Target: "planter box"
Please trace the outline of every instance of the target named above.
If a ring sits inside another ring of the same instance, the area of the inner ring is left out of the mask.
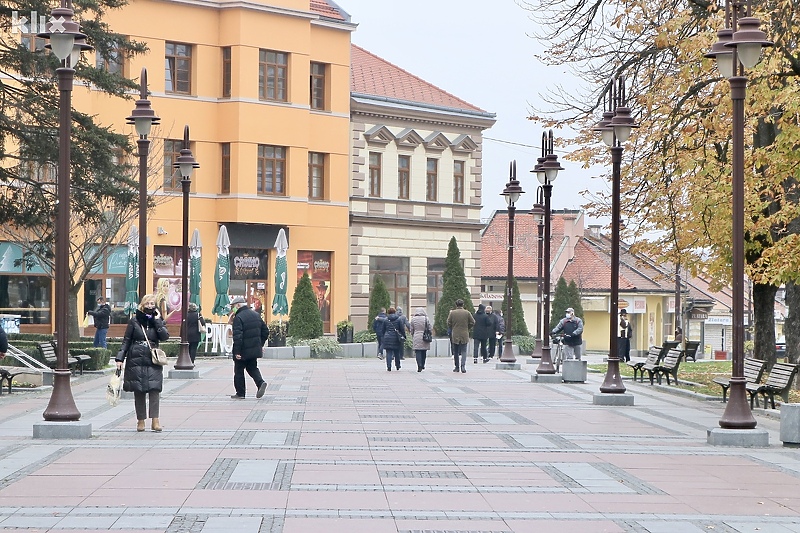
[[[579,360],[565,360],[562,364],[561,372],[563,381],[569,383],[585,383],[587,376],[587,361]]]
[[[434,338],[431,344],[431,348],[428,353],[429,356],[438,357],[450,357],[450,342],[448,338]]]
[[[296,346],[293,348],[294,352],[294,359],[311,359],[311,352],[310,347],[306,346]]]
[[[263,353],[263,357],[267,359],[294,359],[294,351],[293,347],[268,347],[270,346],[264,348]]]
[[[366,358],[377,358],[377,342],[369,342],[367,343],[362,343],[363,351],[362,356]]]
[[[363,358],[363,347],[362,343],[347,343],[345,344],[341,344],[342,350],[343,350],[341,356],[347,358]]]
[[[728,352],[726,351],[715,350],[714,353],[714,359],[717,360],[726,360],[730,357],[728,357]]]

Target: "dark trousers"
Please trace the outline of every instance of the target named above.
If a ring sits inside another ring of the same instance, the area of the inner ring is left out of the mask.
[[[160,408],[160,392],[156,391],[142,392],[134,391],[134,401],[137,420],[145,420],[147,418],[147,401],[149,398],[149,412],[150,418],[159,418]]]
[[[189,349],[189,353],[192,363],[196,362],[195,361],[196,356],[199,344],[199,342],[189,342],[188,345]]]
[[[492,335],[488,340],[488,357],[490,358],[494,357],[495,353],[495,349],[497,344],[498,338],[497,340],[496,335]]]
[[[245,359],[236,359],[234,355],[234,383],[235,391],[238,396],[245,397],[246,387],[244,375],[245,369],[255,383],[256,387],[259,387],[264,382],[257,363],[257,358]]]
[[[460,362],[460,368],[465,369],[466,360],[467,354],[467,344],[451,344],[451,346],[456,370],[459,368],[459,360]]]
[[[618,356],[620,360],[625,362],[630,361],[630,339],[623,337],[618,337]]]
[[[417,363],[418,369],[424,369],[427,355],[427,350],[415,350],[415,355]]]
[[[478,359],[479,345],[480,347],[480,352],[482,359],[487,359],[487,341],[486,337],[481,339],[473,339],[473,355],[474,359]]]
[[[400,369],[401,365],[400,361],[403,348],[393,348],[385,347],[384,350],[385,350],[386,358],[387,369],[391,370],[392,365],[392,361],[394,360],[396,369]]]

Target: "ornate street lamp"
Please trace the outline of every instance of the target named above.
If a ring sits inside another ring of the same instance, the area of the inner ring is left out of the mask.
[[[610,147],[612,158],[612,211],[611,220],[612,226],[611,249],[611,278],[609,332],[610,347],[607,372],[603,383],[600,388],[601,393],[623,393],[627,390],[623,385],[619,371],[619,362],[617,326],[617,315],[619,304],[619,259],[620,237],[620,186],[623,145],[629,138],[633,128],[639,127],[631,116],[631,110],[627,106],[624,79],[620,77],[610,83],[605,100],[605,108],[602,121],[593,129],[601,134],[603,142]]]
[[[542,132],[542,156],[533,171],[541,185],[544,198],[544,233],[542,246],[543,256],[543,271],[544,283],[542,293],[544,301],[542,321],[549,325],[550,307],[550,299],[549,301],[551,277],[550,258],[551,222],[551,207],[552,183],[556,180],[559,171],[564,170],[559,163],[554,151],[553,131],[549,129],[548,133]],[[543,374],[552,375],[556,374],[556,370],[552,363],[550,342],[549,327],[543,327],[542,334],[541,359],[535,374]]]
[[[139,156],[139,273],[138,280],[139,298],[148,293],[146,282],[148,269],[146,260],[147,246],[147,172],[150,141],[148,137],[153,125],[159,124],[160,118],[154,113],[148,100],[147,69],[142,67],[140,79],[140,99],[136,101],[135,107],[130,116],[126,119],[127,123],[135,125],[135,129],[138,136],[137,141]]]
[[[536,336],[536,343],[534,353],[541,358],[542,326],[542,316],[543,260],[542,256],[543,252],[544,209],[543,189],[540,185],[537,189],[537,199],[531,211],[535,223],[537,227],[538,238],[537,241],[537,313]]]
[[[81,33],[78,23],[71,20],[74,14],[70,0],[62,0],[60,7],[52,9],[47,32],[41,33],[37,36],[51,40],[47,46],[63,64],[56,71],[60,93],[59,106],[59,147],[55,255],[55,311],[54,315],[57,367],[54,371],[53,389],[49,403],[43,414],[45,421],[74,422],[81,419],[72,394],[70,380],[71,373],[68,367],[68,322],[70,318],[68,305],[69,297],[69,252],[70,238],[69,231],[70,203],[71,95],[76,64],[82,51],[92,49],[85,42],[85,35]]]
[[[505,188],[501,194],[505,198],[508,208],[508,248],[506,294],[506,300],[507,304],[505,317],[506,329],[504,347],[500,360],[501,363],[516,363],[516,358],[513,353],[512,343],[513,325],[513,269],[514,247],[514,220],[516,207],[516,203],[524,192],[521,187],[519,182],[516,177],[516,161],[512,161],[510,165],[510,179]]]
[[[182,300],[181,305],[181,345],[178,358],[174,368],[178,370],[192,370],[194,366],[189,353],[189,347],[187,339],[188,327],[187,319],[188,309],[188,290],[189,238],[189,194],[191,183],[191,176],[194,169],[199,168],[199,164],[195,159],[190,148],[189,133],[189,126],[185,125],[184,131],[183,148],[173,164],[174,168],[179,170],[182,177],[181,181],[183,200],[182,254],[181,287]]]
[[[729,400],[719,424],[723,429],[753,429],[757,425],[746,398],[744,371],[744,218],[745,214],[744,199],[744,105],[747,81],[744,69],[754,67],[759,61],[762,48],[774,45],[759,28],[760,22],[758,18],[753,17],[750,2],[726,1],[725,8],[726,21],[725,28],[718,31],[718,40],[706,57],[716,58],[720,73],[729,79],[732,102],[732,296],[732,320],[733,324],[732,347],[732,370]]]

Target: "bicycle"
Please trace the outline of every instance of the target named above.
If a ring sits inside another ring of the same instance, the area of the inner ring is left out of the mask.
[[[564,335],[560,335],[556,334],[551,336],[554,349],[552,352],[551,360],[556,369],[556,373],[558,373],[562,364],[564,357],[564,345],[563,343]]]

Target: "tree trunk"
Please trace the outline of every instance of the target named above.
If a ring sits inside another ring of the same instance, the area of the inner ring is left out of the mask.
[[[785,284],[786,290],[785,302],[789,310],[784,324],[784,328],[786,344],[786,354],[790,362],[797,364],[800,360],[800,287],[790,280]],[[800,380],[795,381],[795,388],[800,389]]]
[[[69,341],[78,341],[80,338],[78,309],[78,292],[80,288],[80,284],[79,286],[70,288],[68,302],[68,311],[69,315],[67,321],[68,331],[67,333]]]
[[[766,361],[767,370],[771,369],[776,360],[775,345],[775,339],[774,301],[778,287],[774,285],[757,284],[753,285],[754,336],[754,352],[755,358]]]

